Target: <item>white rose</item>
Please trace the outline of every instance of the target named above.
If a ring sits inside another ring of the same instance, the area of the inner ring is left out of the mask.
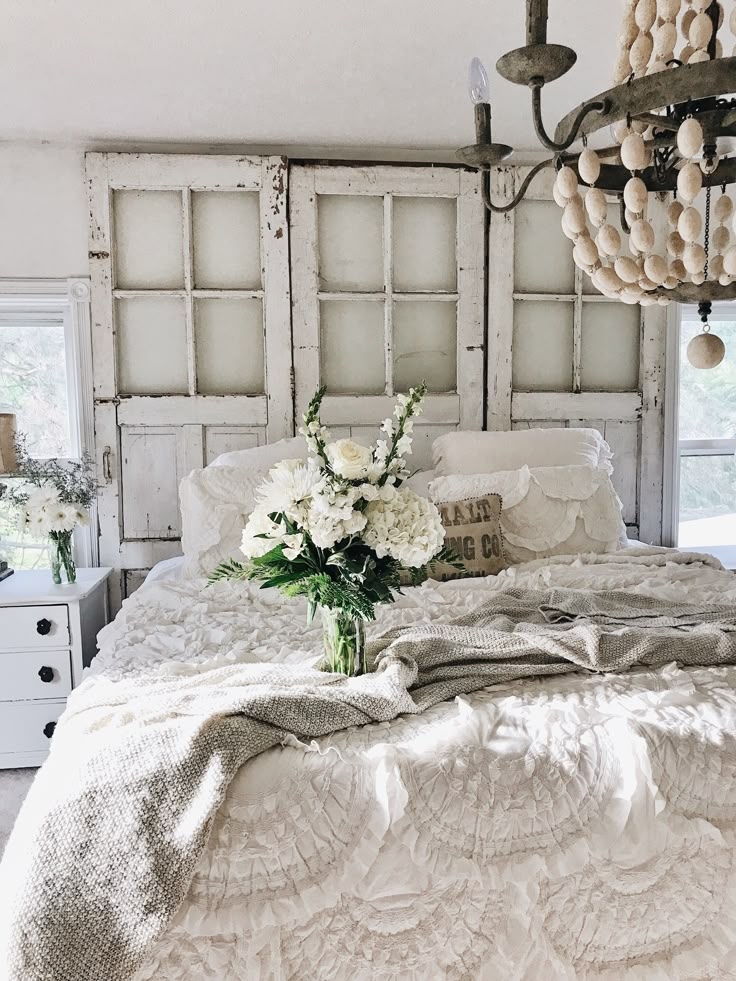
[[[329,462],[335,473],[347,480],[361,479],[367,476],[369,467],[372,461],[371,449],[362,446],[349,439],[340,439],[326,446],[326,454]]]

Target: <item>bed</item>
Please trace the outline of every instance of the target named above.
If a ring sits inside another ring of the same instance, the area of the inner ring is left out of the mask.
[[[184,899],[162,933],[152,928],[139,968],[123,977],[141,981],[521,981],[736,981],[736,662],[712,667],[679,667],[669,663],[618,673],[538,677],[499,684],[439,702],[423,712],[307,739],[288,736],[240,766],[228,786],[191,875],[182,884]],[[209,587],[192,556],[196,537],[210,566],[238,548],[244,504],[232,500],[249,482],[226,461],[195,474],[182,496],[187,558],[160,563],[99,638],[100,652],[90,669],[86,692],[112,692],[119,683],[183,688],[209,673],[288,667],[296,672],[320,659],[321,630],[305,627],[305,605],[249,583],[219,582]],[[678,604],[736,608],[736,579],[714,558],[618,541],[597,504],[610,471],[610,451],[597,433],[594,457],[581,484],[579,459],[544,459],[544,466],[571,468],[562,481],[539,477],[533,501],[529,477],[501,480],[513,508],[518,562],[496,576],[425,584],[404,591],[393,605],[382,605],[370,633],[419,624],[446,624],[514,591],[618,592]],[[39,845],[36,812],[51,814],[76,774],[68,723],[29,795],[2,863],[7,883],[22,881],[25,857]],[[584,523],[599,551],[522,561],[534,537],[579,534]],[[60,859],[46,840],[45,896],[71,903],[75,869],[65,868],[65,887],[54,892]],[[72,970],[3,975],[9,948],[0,919],[0,977],[13,981],[82,981]],[[113,907],[123,871],[113,858],[100,900]],[[447,462],[448,473],[462,472],[463,458],[478,464],[478,434],[467,434],[473,451]],[[99,803],[104,810],[109,794],[121,789],[100,783]],[[518,537],[526,506],[532,531]],[[456,455],[463,441],[454,436],[444,449]],[[83,837],[75,862],[93,849]],[[172,855],[181,826],[172,821]],[[44,936],[57,920],[49,909]]]
[[[135,981],[187,979],[513,979],[730,979],[736,958],[736,667],[681,670],[673,665],[618,676],[582,676],[519,682],[438,705],[422,716],[345,732],[304,745],[295,740],[244,765],[231,785],[183,907]],[[117,679],[131,672],[176,672],[214,658],[309,659],[319,650],[318,630],[304,630],[303,608],[245,584],[222,584],[205,591],[201,581],[181,581],[175,561],[157,571],[102,634],[93,673]],[[510,569],[493,580],[427,583],[381,611],[381,625],[451,619],[509,584],[593,589],[624,588],[673,600],[736,602],[736,578],[700,557],[669,553],[662,566],[662,550],[633,547],[611,555],[541,560]]]

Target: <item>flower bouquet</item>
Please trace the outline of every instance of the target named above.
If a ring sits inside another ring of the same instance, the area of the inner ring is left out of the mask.
[[[211,582],[223,579],[260,580],[264,587],[276,587],[289,596],[306,595],[309,623],[319,608],[323,623],[326,669],[350,675],[364,672],[364,624],[375,617],[375,604],[393,601],[404,574],[413,585],[426,580],[428,563],[437,559],[463,568],[444,545],[445,532],[438,509],[431,501],[400,485],[409,473],[404,458],[411,453],[413,418],[419,414],[427,386],[423,384],[398,397],[393,417],[385,420],[381,428],[384,435],[371,447],[364,447],[347,438],[329,442],[330,434],[320,423],[319,412],[325,389],[320,389],[309,404],[301,431],[311,455],[307,460],[288,460],[274,466],[261,486],[256,505],[245,526],[241,550],[249,561],[223,563],[212,573]]]
[[[62,581],[62,569],[68,583],[76,582],[76,569],[73,556],[72,533],[77,526],[88,524],[90,519],[88,510],[96,498],[97,487],[91,459],[86,455],[81,461],[62,462],[32,458],[28,453],[24,437],[19,434],[16,439],[17,474],[24,482],[21,487],[12,489],[7,497],[20,513],[20,531],[29,531],[36,535],[49,536],[52,579],[58,586]]]

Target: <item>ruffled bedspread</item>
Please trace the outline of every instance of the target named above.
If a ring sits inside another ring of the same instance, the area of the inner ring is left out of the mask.
[[[679,670],[673,665],[659,670],[519,682],[440,704],[420,716],[343,732],[309,745],[294,743],[268,751],[244,766],[231,785],[183,908],[136,981],[267,981],[459,980],[736,981],[736,667]],[[304,629],[304,607],[243,585],[163,582],[140,589],[104,633],[93,671],[117,678],[136,671],[191,672],[215,660],[302,660],[317,655],[319,631]],[[631,590],[673,601],[736,603],[736,577],[698,562],[654,567],[644,552],[628,551],[576,560],[546,560],[517,567],[492,580],[424,584],[381,612],[381,626],[435,619],[446,621],[478,605],[489,591],[511,585]]]

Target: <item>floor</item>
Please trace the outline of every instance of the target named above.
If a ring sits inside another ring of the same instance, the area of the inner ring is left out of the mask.
[[[36,768],[28,769],[4,770],[0,771],[0,854],[1,856],[19,810],[36,772]]]

